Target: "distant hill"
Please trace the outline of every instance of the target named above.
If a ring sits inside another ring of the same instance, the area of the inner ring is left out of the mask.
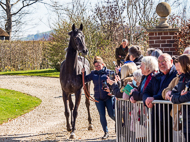
[[[21,38],[18,40],[26,41],[35,40],[39,40],[43,39],[48,40],[50,38],[50,34],[54,31],[47,31],[49,32],[44,32],[35,34],[29,35],[26,37]]]

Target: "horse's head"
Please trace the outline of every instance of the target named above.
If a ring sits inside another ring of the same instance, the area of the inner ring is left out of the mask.
[[[70,38],[70,42],[71,40],[74,49],[79,51],[81,53],[85,55],[88,53],[88,49],[86,48],[85,41],[85,37],[82,31],[83,27],[83,25],[81,24],[79,29],[77,29],[75,28],[75,24],[73,24],[72,29],[72,30],[73,31],[69,32]]]

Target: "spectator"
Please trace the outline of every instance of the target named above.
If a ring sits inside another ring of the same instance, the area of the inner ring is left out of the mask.
[[[186,47],[183,53],[184,54],[190,54],[190,47]]]
[[[183,55],[179,56],[180,69],[181,70],[179,71],[183,73],[180,75],[180,78],[177,85],[173,88],[171,93],[171,97],[169,97],[169,100],[173,102],[175,104],[179,104],[184,103],[190,101],[190,88],[189,90],[190,84],[190,55],[184,54],[186,55]],[[187,135],[189,136],[190,134],[190,106],[187,107],[185,104],[183,107],[182,113],[183,117],[183,130],[186,141],[187,142],[189,142],[190,141],[190,137],[187,141]],[[188,116],[188,121],[187,119]]]
[[[136,64],[132,63],[127,63],[129,64],[124,64],[121,68],[121,75],[122,85],[121,90],[117,82],[117,81],[121,79],[118,79],[114,81],[109,79],[109,78],[108,76],[107,83],[109,84],[112,91],[112,94],[116,96],[114,97],[121,98],[122,98],[123,93],[122,90],[125,85],[129,82],[130,82],[134,79],[132,75],[135,70],[136,72],[137,68]],[[110,91],[108,90],[107,90],[108,92]]]
[[[135,128],[138,127],[140,127],[140,125],[138,125],[142,123],[142,121],[143,120],[140,121],[141,123],[136,123],[141,119],[139,118],[143,119],[142,118],[141,116],[140,118],[140,114],[142,116],[142,114],[144,111],[138,104],[131,104],[131,107],[132,109],[130,113],[131,118],[129,123],[130,125],[130,129],[131,141],[134,142],[136,141],[136,131],[139,130]],[[133,81],[135,80],[136,83],[132,83],[133,88],[135,88],[139,87],[141,80],[142,76],[142,72],[141,69],[136,70],[133,74],[134,75],[134,79]],[[129,97],[124,91],[123,95],[123,99],[128,100],[129,98]]]
[[[112,106],[113,106],[113,98],[107,94],[109,93],[105,91],[102,88],[102,81],[104,81],[107,79],[107,75],[108,75],[110,70],[108,69],[106,69],[105,65],[101,57],[96,56],[94,59],[93,66],[94,64],[95,70],[91,71],[91,73],[87,75],[85,75],[85,82],[88,82],[92,80],[94,84],[94,96],[97,101],[99,101],[100,102],[95,102],[97,108],[100,116],[100,120],[104,133],[105,133],[102,139],[105,139],[109,137],[108,129],[107,127],[106,114],[105,109],[107,108],[108,115],[109,115],[111,119],[115,120],[115,112]],[[82,72],[84,72],[84,69],[82,69]]]
[[[168,140],[168,136],[170,136],[170,137],[171,142],[173,138],[172,137],[172,119],[170,115],[168,115],[170,111],[171,109],[171,105],[168,106],[160,104],[158,108],[158,104],[153,105],[152,101],[155,100],[163,100],[162,96],[162,92],[169,84],[174,77],[176,77],[177,72],[175,66],[173,65],[173,61],[170,55],[166,53],[164,53],[158,57],[158,63],[160,71],[160,73],[159,73],[152,77],[152,78],[145,89],[143,93],[143,101],[144,105],[148,107],[148,108],[152,108],[152,122],[151,120],[152,135],[153,141],[164,141],[164,139],[165,138],[165,140]],[[158,133],[161,132],[168,132],[168,128],[170,131],[170,135],[166,134],[165,137],[163,136],[163,133]],[[165,109],[163,112],[163,105]],[[159,123],[161,127],[159,128]],[[169,124],[169,129],[168,126],[168,125],[165,124]],[[157,108],[153,108],[154,107],[152,106],[156,107]],[[156,129],[155,127],[156,124]]]
[[[177,85],[180,78],[180,75],[183,73],[180,72],[180,68],[179,57],[177,57],[174,62],[175,64],[176,69],[178,73],[176,77],[171,81],[167,88],[166,88],[162,91],[162,95],[163,99],[168,100],[169,100],[169,95],[170,97],[173,88]]]
[[[132,90],[131,91],[130,100],[132,103],[136,103],[134,102],[142,100],[143,93],[148,84],[153,76],[157,73],[158,69],[158,62],[156,58],[152,56],[145,56],[147,57],[143,57],[141,64],[140,70],[141,69],[143,75],[139,86],[137,90],[136,88]]]
[[[132,63],[134,61],[130,61],[129,56],[129,54],[127,54],[124,60],[124,64],[123,65],[128,63]],[[122,63],[121,66],[119,66],[115,67],[115,71],[117,75],[118,74],[121,78],[121,72],[120,74]]]
[[[171,81],[167,88],[166,88],[162,91],[162,95],[163,99],[168,100],[170,99],[170,96],[173,88],[178,84],[180,77],[182,73],[180,70],[180,68],[179,57],[176,57],[175,61],[174,61],[176,69],[178,73],[176,77]],[[177,105],[174,104],[173,106],[173,110],[171,110],[170,115],[171,116],[173,117],[172,113],[174,112],[174,117],[177,112]],[[181,105],[179,105],[178,110],[182,109],[181,108]]]
[[[130,60],[131,61],[132,61],[138,66],[140,66],[141,62],[141,61],[143,57],[141,54],[140,48],[137,46],[131,46],[133,47],[129,48],[129,52],[130,58],[129,56]]]
[[[139,69],[133,72],[133,74],[134,80],[133,78],[132,82],[128,82],[128,84],[129,84],[134,88],[138,88],[140,84],[142,76],[142,74],[141,69]],[[124,100],[128,100],[129,98],[128,93],[127,95],[124,91],[123,93],[123,98]]]
[[[148,48],[146,54],[146,56],[151,56],[151,53],[156,49],[154,48]]]
[[[125,85],[127,85],[127,83],[132,81],[134,79],[133,74],[137,69],[137,68],[136,64],[132,62],[133,63],[128,63],[123,65],[121,68],[121,78],[123,83],[122,83],[123,85],[121,89],[119,87],[116,81],[115,82],[109,79],[108,77],[107,82],[108,83],[112,86],[110,86],[112,90],[112,94],[116,96],[117,98],[121,98],[125,96],[122,95],[125,94],[126,98],[123,99],[127,99],[130,97],[122,91]],[[127,123],[126,123],[125,114],[124,116],[124,111],[120,112],[123,113],[122,122],[123,127],[126,124],[131,124],[130,123],[129,119],[128,121],[127,119]],[[134,137],[130,135],[129,138],[130,139],[132,140],[133,138]],[[129,126],[127,129],[129,130]],[[125,108],[122,109],[125,110]],[[133,134],[132,132],[131,134]]]
[[[164,53],[159,49],[155,49],[151,54],[151,56],[153,56],[157,58],[162,54]]]
[[[115,55],[117,61],[117,65],[120,66],[120,63],[121,65],[123,61],[124,63],[124,60],[128,52],[128,40],[127,39],[123,39],[122,41],[122,45],[121,43],[120,47],[116,48]]]
[[[133,71],[134,80],[131,82],[133,83],[132,86],[137,87],[140,85],[141,80],[142,76],[142,72],[141,69],[136,70],[134,73]]]
[[[130,62],[132,63],[124,64],[121,68],[121,79],[124,80],[125,80],[126,77],[130,77],[133,76],[133,72],[137,70],[137,67],[135,63],[134,62]],[[127,83],[128,82],[124,83],[127,84]]]

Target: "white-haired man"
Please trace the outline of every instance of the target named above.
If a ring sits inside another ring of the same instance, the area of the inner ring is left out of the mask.
[[[152,101],[155,100],[163,100],[162,95],[162,90],[166,88],[176,75],[177,73],[175,66],[173,65],[173,61],[170,55],[166,53],[162,53],[158,58],[158,64],[160,72],[153,77],[152,78],[143,93],[143,101],[144,103],[148,108],[153,108],[152,110],[152,119],[151,123],[152,129],[152,137],[154,142],[168,140],[168,136],[169,137],[171,142],[172,140],[172,119],[170,115],[169,114],[171,109],[171,105],[169,106],[167,106],[163,104],[158,105],[158,104],[153,105]],[[169,128],[170,135],[167,134]],[[165,132],[165,136],[164,136],[162,132]],[[155,108],[152,107],[157,107]],[[170,124],[169,126],[167,125]],[[156,128],[155,126],[156,124]]]

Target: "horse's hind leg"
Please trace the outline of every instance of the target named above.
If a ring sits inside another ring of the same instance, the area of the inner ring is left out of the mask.
[[[67,131],[71,131],[71,127],[69,123],[69,116],[68,103],[68,95],[70,94],[65,94],[67,93],[63,91],[63,95],[62,93],[63,97],[63,100],[65,108],[65,113],[66,121],[67,125],[66,123]]]
[[[85,102],[88,114],[88,118],[89,124],[88,130],[93,130],[93,126],[91,121],[92,121],[90,113],[90,101],[86,96],[86,101]],[[89,94],[90,96],[90,83],[86,83],[86,87]]]

